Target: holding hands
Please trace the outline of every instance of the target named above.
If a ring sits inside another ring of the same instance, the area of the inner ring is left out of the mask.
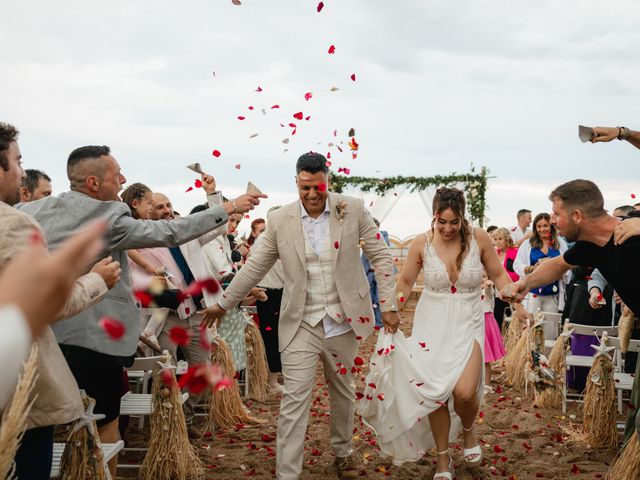
[[[526,284],[521,281],[516,282],[508,284],[500,290],[500,297],[503,301],[508,302],[521,302],[528,293]]]

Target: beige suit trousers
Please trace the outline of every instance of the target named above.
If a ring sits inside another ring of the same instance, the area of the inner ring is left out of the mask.
[[[355,334],[352,330],[341,335],[325,339],[323,321],[313,327],[303,321],[293,339],[281,354],[284,389],[278,421],[277,436],[277,454],[276,471],[278,480],[298,480],[301,474],[303,462],[303,450],[309,417],[310,403],[315,383],[315,377],[318,358],[323,361],[325,377],[328,383],[330,399],[330,440],[336,457],[345,457],[351,454],[351,441],[353,433],[355,404],[355,385],[350,369],[357,352],[358,346]],[[346,376],[336,373],[338,361],[348,368]]]

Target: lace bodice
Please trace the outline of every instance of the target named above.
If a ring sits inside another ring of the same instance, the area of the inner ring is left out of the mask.
[[[482,264],[478,245],[476,241],[475,236],[472,231],[470,246],[467,254],[463,261],[461,270],[458,279],[455,284],[451,284],[448,273],[445,265],[439,257],[431,241],[427,238],[425,247],[423,268],[425,287],[425,291],[429,292],[444,293],[480,293],[483,277],[484,268]]]

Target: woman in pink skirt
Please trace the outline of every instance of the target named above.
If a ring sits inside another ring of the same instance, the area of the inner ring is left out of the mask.
[[[493,313],[494,307],[494,291],[493,284],[490,280],[485,279],[483,285],[483,291],[481,299],[484,308],[485,330],[485,346],[484,350],[485,380],[485,394],[493,392],[491,385],[491,364],[505,356],[505,351],[504,344],[500,329]]]

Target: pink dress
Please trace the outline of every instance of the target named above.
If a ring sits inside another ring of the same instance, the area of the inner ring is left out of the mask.
[[[481,298],[484,311],[485,331],[484,363],[492,363],[504,357],[506,353],[503,340],[500,329],[493,313],[494,307],[493,303],[494,297],[493,288],[484,288],[482,294]]]

